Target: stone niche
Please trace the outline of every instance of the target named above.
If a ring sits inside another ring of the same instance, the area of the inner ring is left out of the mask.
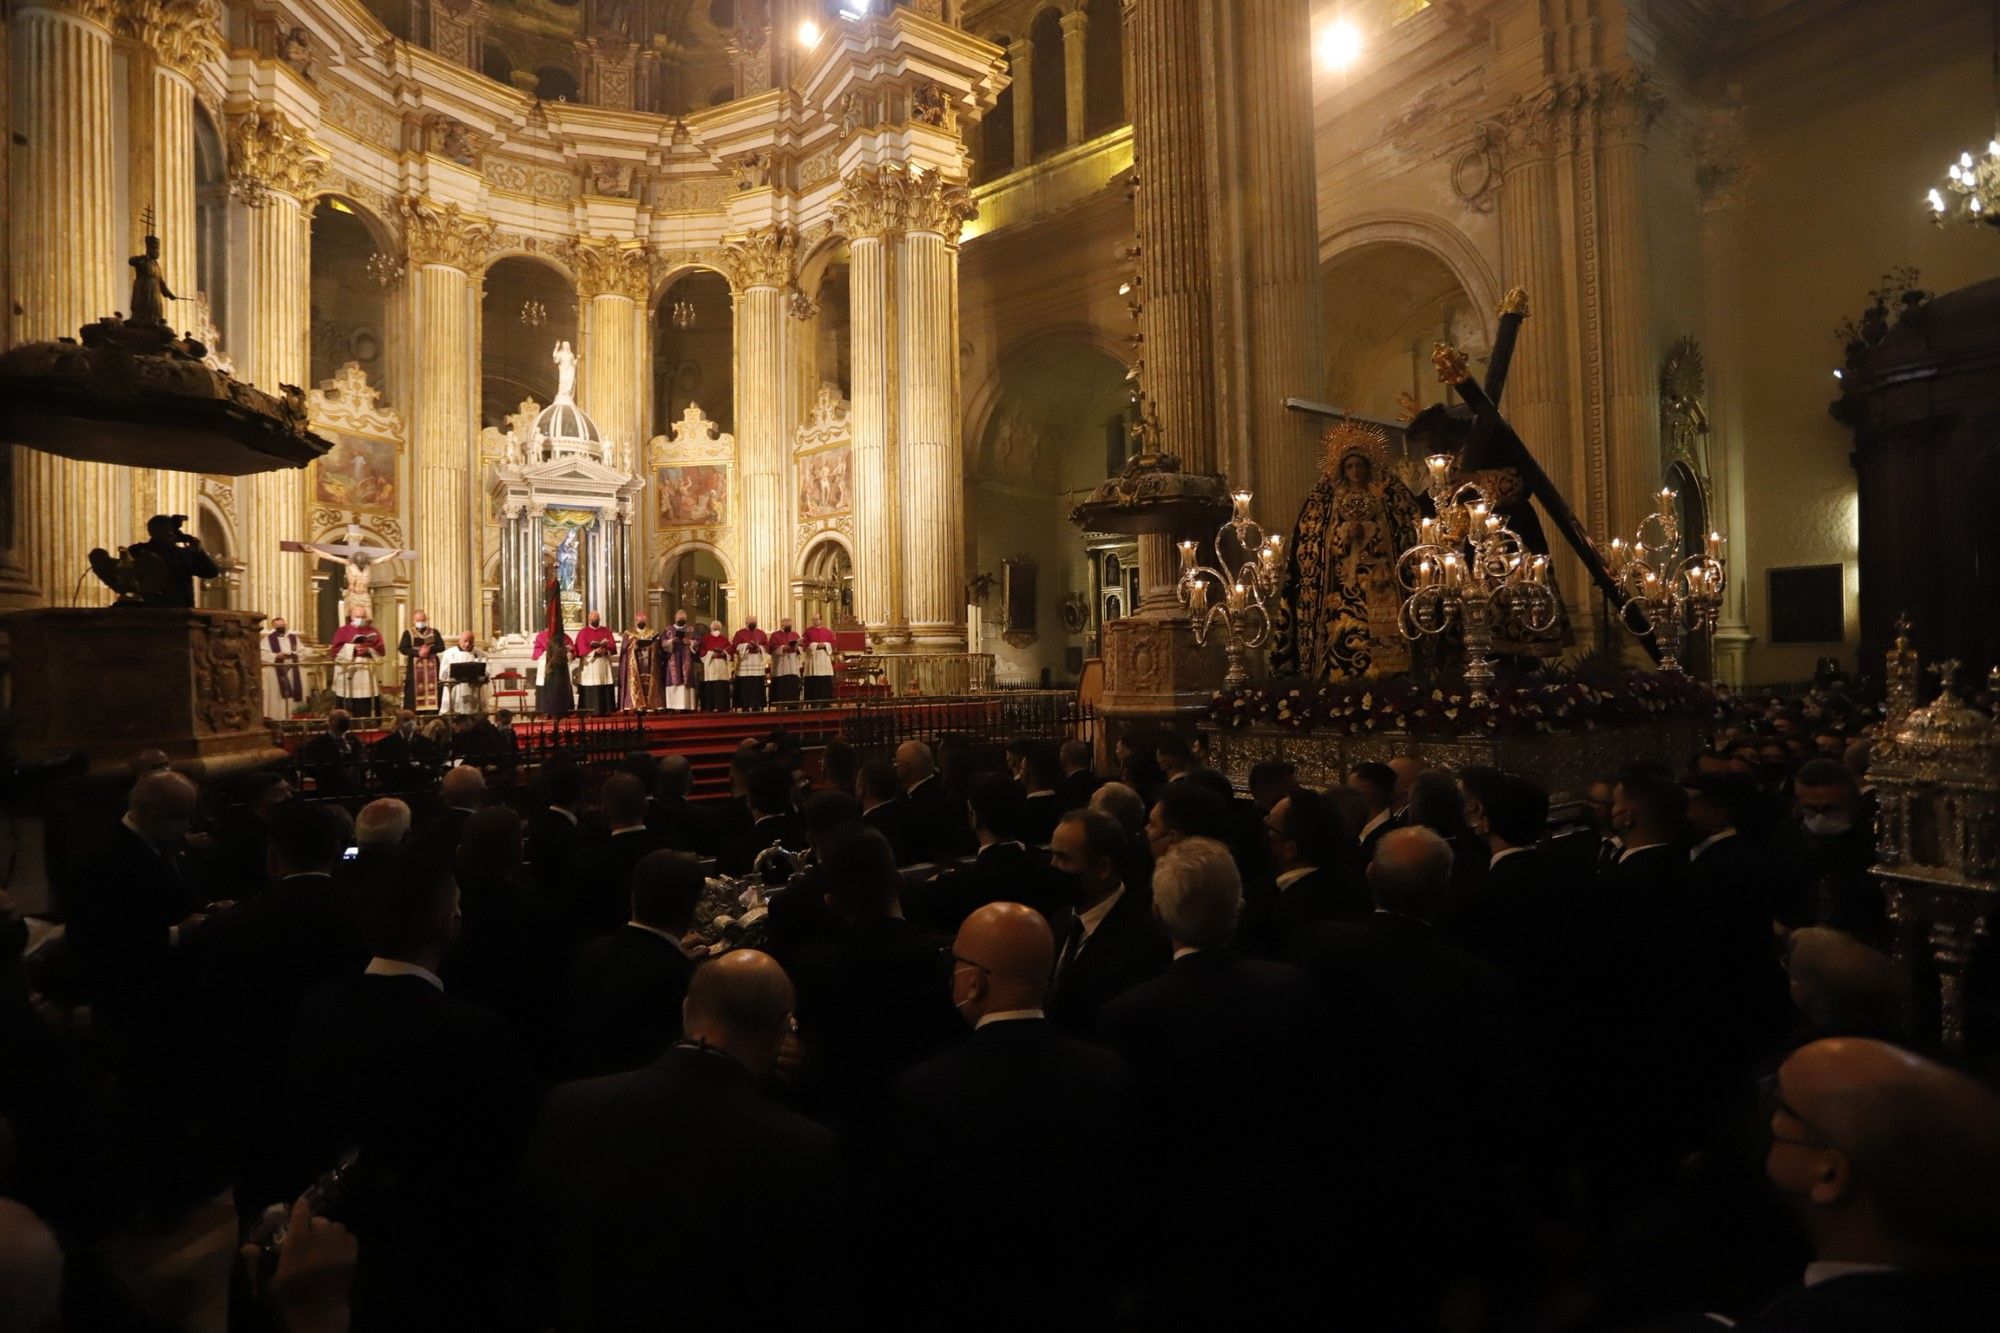
[[[205,779],[282,759],[262,716],[257,613],[196,609],[114,606],[24,610],[0,617],[9,639],[15,741],[22,761],[49,759],[77,749],[87,753],[91,775],[121,774],[140,751],[162,749],[176,767]]]

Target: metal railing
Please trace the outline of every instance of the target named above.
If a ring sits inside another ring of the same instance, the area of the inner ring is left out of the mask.
[[[907,654],[848,654],[843,662],[847,679],[870,686],[885,688],[892,697],[952,697],[985,693],[993,689],[995,658],[991,653],[915,653]]]
[[[1019,738],[1057,742],[1070,739],[1092,740],[1095,736],[1096,718],[1094,707],[1080,702],[1072,691],[1011,690],[946,698],[907,698],[858,701],[843,721],[842,736],[856,748],[884,758],[904,741],[915,740],[933,744],[942,736],[950,735],[996,745]]]

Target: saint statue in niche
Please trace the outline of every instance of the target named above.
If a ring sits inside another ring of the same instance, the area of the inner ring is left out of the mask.
[[[559,340],[552,356],[558,370],[558,384],[554,404],[574,404],[574,398],[577,358],[568,340]]]
[[[1272,655],[1275,667],[1318,679],[1395,675],[1410,669],[1410,651],[1399,624],[1403,593],[1397,574],[1397,560],[1415,541],[1420,508],[1416,499],[1392,469],[1382,433],[1357,422],[1342,422],[1326,432],[1324,472],[1303,507],[1290,547],[1284,600]]]

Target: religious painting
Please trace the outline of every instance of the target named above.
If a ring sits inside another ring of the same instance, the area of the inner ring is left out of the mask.
[[[394,441],[335,433],[333,447],[314,464],[314,504],[333,510],[380,514],[396,514],[398,507],[398,451]]]
[[[656,477],[658,523],[663,528],[718,526],[727,522],[728,500],[728,467],[716,464],[661,466]]]
[[[851,509],[850,450],[845,445],[798,457],[799,512],[801,519],[811,519],[844,513]]]

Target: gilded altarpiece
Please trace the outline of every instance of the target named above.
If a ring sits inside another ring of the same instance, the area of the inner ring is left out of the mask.
[[[809,578],[808,554],[830,537],[851,553],[855,539],[851,451],[851,405],[833,383],[821,383],[808,420],[796,431],[794,453],[794,589],[798,592],[798,581]]]
[[[734,435],[722,432],[697,404],[689,403],[680,419],[672,423],[671,436],[654,436],[647,446],[647,470],[654,487],[648,569],[654,573],[651,595],[657,602],[666,592],[665,583],[681,555],[706,550],[734,579],[742,560],[734,494],[736,443]]]
[[[305,397],[313,430],[334,443],[329,452],[307,469],[308,531],[295,538],[320,543],[340,543],[348,540],[350,525],[358,526],[365,544],[397,549],[406,547],[405,503],[408,492],[404,421],[397,412],[380,404],[380,394],[357,362],[349,361]],[[406,622],[411,571],[406,561],[392,561],[371,569],[370,587],[376,624],[387,629]],[[327,643],[341,622],[345,584],[342,572],[322,566],[314,568],[311,637],[319,643]]]

